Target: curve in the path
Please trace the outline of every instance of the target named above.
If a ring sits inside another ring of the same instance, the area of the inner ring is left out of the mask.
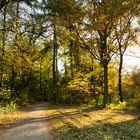
[[[47,132],[47,122],[46,118],[45,111],[47,108],[47,104],[43,103],[35,105],[28,111],[26,119],[19,121],[12,125],[10,129],[8,129],[5,133],[0,136],[0,140],[49,140]]]

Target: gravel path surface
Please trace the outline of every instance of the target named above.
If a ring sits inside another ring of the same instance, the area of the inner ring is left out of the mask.
[[[48,138],[47,129],[47,121],[45,112],[47,108],[47,104],[45,103],[40,103],[42,104],[38,104],[34,105],[30,110],[29,108],[26,119],[18,121],[9,128],[4,134],[0,135],[0,140],[50,140],[50,138]]]

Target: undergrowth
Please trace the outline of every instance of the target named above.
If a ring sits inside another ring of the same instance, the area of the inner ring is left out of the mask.
[[[127,103],[125,102],[120,103],[122,102],[119,103],[115,104],[117,103],[112,103],[106,106],[108,107],[105,108],[110,109],[121,110],[125,110],[126,108]]]
[[[20,107],[16,102],[12,101],[8,102],[4,103],[6,102],[1,102],[0,105],[0,113],[9,113],[17,111]]]

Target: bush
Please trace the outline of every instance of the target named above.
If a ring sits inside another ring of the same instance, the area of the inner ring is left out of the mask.
[[[8,113],[12,112],[17,111],[18,107],[19,108],[18,104],[12,101],[11,102],[7,103],[9,102],[1,102],[0,107],[0,112],[3,113]]]
[[[104,105],[104,98],[102,94],[101,93],[98,97],[96,106],[99,107],[103,107]]]
[[[10,101],[11,99],[11,91],[9,90],[7,90],[3,88],[1,92],[0,93],[0,100],[3,101]]]
[[[140,98],[134,98],[127,100],[127,104],[129,108],[129,110],[135,110],[136,109],[137,110],[138,109],[139,111],[140,107]]]
[[[29,90],[25,88],[26,89],[22,89],[19,93],[19,102],[23,103],[23,104],[28,102],[29,98],[28,99],[29,94]]]
[[[124,110],[126,107],[126,102],[121,102],[123,103],[117,103],[119,104],[113,103],[112,103],[106,106],[108,107],[105,108],[109,109],[120,110]]]
[[[83,74],[79,72],[79,73],[76,74],[78,75],[75,75],[74,79],[73,79],[68,83],[67,88],[68,93],[70,96],[72,104],[73,103],[79,103],[77,104],[87,103],[89,102],[91,98],[90,95],[90,84],[87,78]]]
[[[98,102],[94,99],[92,99],[88,104],[89,106],[96,107],[97,103]]]

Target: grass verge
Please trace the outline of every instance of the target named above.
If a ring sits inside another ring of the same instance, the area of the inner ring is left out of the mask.
[[[131,112],[121,110],[103,109],[92,109],[77,107],[68,107],[60,105],[51,105],[49,110],[46,112],[49,118],[49,128],[51,133],[54,137],[54,139],[59,140],[111,140],[122,140],[120,139],[127,140],[139,140],[140,138],[140,117],[138,112],[133,113]]]
[[[13,102],[8,103],[2,104],[1,102],[0,111],[0,133],[1,133],[5,130],[9,128],[11,124],[12,124],[18,120],[19,120],[25,117],[26,116],[24,111],[20,111],[21,107],[17,104]]]

